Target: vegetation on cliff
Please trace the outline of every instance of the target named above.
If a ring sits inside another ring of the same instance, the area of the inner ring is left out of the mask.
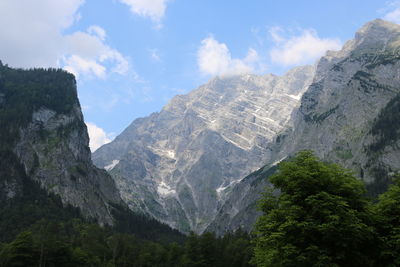
[[[280,193],[278,194],[267,190],[259,205],[264,214],[259,219],[256,226],[255,251],[253,262],[259,266],[397,266],[399,262],[400,223],[400,214],[398,206],[400,199],[399,182],[395,183],[389,190],[380,197],[377,203],[367,198],[364,184],[349,171],[335,164],[326,163],[318,159],[309,151],[303,151],[290,160],[279,164],[279,172],[270,177],[270,181]]]

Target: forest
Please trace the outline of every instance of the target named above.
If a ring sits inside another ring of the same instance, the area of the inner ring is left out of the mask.
[[[35,193],[27,196],[34,199],[29,206],[24,198],[15,206],[1,205],[1,223],[0,266],[400,266],[400,177],[395,175],[388,191],[382,194],[376,199],[368,198],[364,184],[349,171],[337,165],[324,162],[319,159],[310,151],[302,151],[291,159],[279,164],[277,173],[269,177],[270,181],[274,186],[274,190],[267,189],[259,203],[259,208],[263,213],[252,232],[248,233],[240,230],[218,237],[211,233],[182,235],[154,224],[148,228],[141,228],[141,222],[125,217],[125,227],[102,227],[94,222],[89,222],[81,217],[78,210],[72,208],[56,209],[62,202],[55,196],[47,193],[39,187]],[[21,224],[20,220],[30,223]],[[148,230],[154,234],[145,234]],[[36,188],[31,183],[30,188]],[[47,210],[42,214],[41,209]]]

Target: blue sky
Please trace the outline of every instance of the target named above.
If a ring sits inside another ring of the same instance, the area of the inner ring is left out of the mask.
[[[135,119],[160,110],[173,95],[186,93],[206,82],[215,75],[231,75],[243,73],[265,74],[270,73],[281,74],[294,66],[314,63],[327,49],[338,50],[346,40],[353,38],[355,31],[368,21],[379,17],[400,23],[400,1],[358,0],[347,1],[341,0],[268,1],[262,0],[77,0],[0,0],[0,60],[14,67],[61,67],[77,75],[79,97],[92,141],[92,149],[112,139]]]

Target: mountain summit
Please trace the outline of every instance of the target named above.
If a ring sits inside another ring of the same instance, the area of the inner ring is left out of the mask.
[[[208,229],[220,233],[240,227],[250,229],[257,215],[254,211],[255,202],[259,199],[259,194],[267,184],[267,178],[273,171],[274,165],[278,162],[292,156],[300,150],[312,150],[321,158],[327,161],[338,163],[354,171],[357,176],[365,182],[371,196],[385,191],[393,175],[400,170],[399,139],[400,126],[399,122],[400,98],[400,26],[395,24],[378,19],[368,23],[357,32],[354,39],[347,42],[341,51],[328,53],[318,62],[315,76],[311,84],[302,97],[300,107],[295,110],[288,128],[280,133],[271,147],[270,158],[266,159],[267,165],[238,184]]]
[[[242,75],[222,78],[218,77],[188,94],[174,97],[160,112],[135,121],[119,136],[112,142],[98,149],[93,155],[93,161],[99,167],[107,169],[115,179],[123,198],[132,209],[148,214],[184,232],[191,230],[202,233],[206,228],[220,232],[240,226],[249,229],[257,214],[254,210],[255,204],[266,183],[265,175],[272,173],[271,167],[300,150],[311,149],[324,159],[340,163],[356,172],[369,186],[372,193],[380,191],[387,185],[390,173],[400,168],[396,149],[397,123],[393,116],[396,112],[400,85],[399,75],[399,48],[400,26],[379,19],[368,23],[357,32],[354,39],[347,42],[341,51],[329,51],[315,66],[297,67],[280,77],[269,74],[264,76]],[[244,177],[264,165],[266,166],[255,174]],[[393,139],[388,143],[388,136]]]
[[[286,127],[293,109],[298,105],[300,97],[311,81],[315,67],[307,66],[293,69],[281,77],[273,75],[258,76],[254,75],[243,75],[227,77],[218,77],[188,94],[176,96],[158,113],[136,120],[120,135],[112,142],[98,149],[92,156],[94,163],[99,167],[108,169],[116,181],[123,198],[132,209],[146,213],[184,232],[193,231],[202,232],[212,220],[236,183],[249,173],[261,167],[269,152],[268,147],[278,133]]]

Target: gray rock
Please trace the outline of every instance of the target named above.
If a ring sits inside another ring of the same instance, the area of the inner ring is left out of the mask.
[[[371,149],[371,145],[375,144],[381,136],[372,133],[374,126],[382,117],[382,110],[400,93],[400,26],[395,24],[380,20],[376,20],[367,24],[356,33],[355,39],[347,42],[342,50],[337,52],[330,52],[318,62],[315,76],[312,83],[302,97],[300,107],[293,112],[289,126],[279,134],[271,148],[265,169],[290,156],[301,150],[307,149],[315,151],[316,155],[327,161],[338,163],[353,170],[356,175],[366,183],[371,194],[381,193],[390,181],[390,176],[400,170],[400,155],[399,148],[400,142],[396,139],[377,150]],[[266,182],[254,185],[250,184],[251,180],[244,180],[235,187],[236,193],[231,194],[208,229],[217,231],[218,234],[245,226],[253,225],[257,217],[255,213],[244,212],[251,203],[243,203],[242,199],[252,197],[264,187]],[[262,175],[256,175],[255,179],[268,179]]]
[[[2,129],[3,133],[11,132],[16,127],[18,134],[10,147],[13,151],[4,150],[2,154],[17,159],[16,166],[22,165],[22,171],[17,168],[7,168],[3,165],[0,171],[0,200],[5,200],[13,198],[17,195],[22,193],[22,177],[27,177],[36,181],[45,189],[60,196],[63,203],[72,205],[81,209],[83,215],[89,218],[97,219],[100,224],[113,225],[114,220],[110,211],[110,204],[123,204],[121,198],[113,180],[106,171],[95,167],[91,161],[91,154],[88,146],[89,142],[86,126],[84,122],[79,103],[77,98],[72,98],[68,104],[72,103],[71,108],[61,114],[44,106],[40,107],[32,113],[31,120],[26,123],[10,123],[7,128]],[[7,103],[0,112],[10,112],[7,108],[13,104],[6,95],[0,93],[0,102]],[[67,92],[76,97],[75,83],[70,89],[75,91]],[[13,115],[17,122],[21,120],[18,113]],[[29,102],[29,95],[23,99]],[[2,142],[2,149],[7,146]],[[18,88],[6,89],[8,90],[18,90]],[[67,79],[70,74],[65,74]],[[21,171],[26,173],[21,175]]]
[[[292,110],[298,105],[301,95],[311,82],[314,72],[314,66],[306,66],[293,69],[283,76],[267,75],[263,76],[249,75],[218,77],[188,94],[176,96],[158,113],[136,120],[120,135],[112,142],[98,149],[92,156],[94,163],[99,167],[108,169],[115,180],[123,198],[133,210],[143,212],[184,232],[193,231],[200,233],[212,222],[234,187],[245,176],[263,166],[270,153],[270,146],[276,135],[287,126]]]

